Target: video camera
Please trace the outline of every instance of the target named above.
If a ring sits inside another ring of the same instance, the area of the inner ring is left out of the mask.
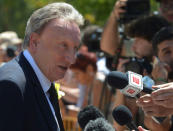
[[[84,32],[84,34],[82,38],[82,41],[84,44],[85,45],[88,47],[88,51],[91,52],[98,52],[102,51],[100,49],[100,43],[101,37],[103,30],[103,29],[97,26],[91,25],[92,26],[88,26]]]
[[[125,10],[126,10],[126,12],[122,14],[121,14],[119,22],[122,24],[125,24],[131,21],[132,20],[137,18],[141,16],[148,15],[149,15],[150,11],[150,0],[128,0],[125,7],[121,7]]]
[[[124,64],[125,68],[125,72],[130,71],[143,75],[144,68],[149,74],[152,72],[152,67],[151,63],[146,59],[148,58],[144,58],[140,59],[136,57],[130,57],[130,59],[129,57],[130,61]]]
[[[151,63],[146,59],[148,58],[140,58],[140,59],[136,57],[122,57],[122,56],[119,58],[125,59],[129,59],[129,62],[128,62],[124,64],[125,70],[125,72],[130,71],[140,74],[143,74],[144,69],[150,74],[152,71],[152,67]],[[113,62],[113,57],[107,57],[106,60],[106,65],[108,69],[112,71],[116,69],[112,66]]]

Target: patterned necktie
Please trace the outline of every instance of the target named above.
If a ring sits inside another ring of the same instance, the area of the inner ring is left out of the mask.
[[[48,92],[50,96],[49,98],[54,109],[56,117],[58,121],[59,127],[60,125],[60,130],[63,131],[64,131],[63,121],[62,120],[60,112],[59,104],[58,99],[58,95],[55,89],[55,87],[53,83],[52,82],[50,89],[49,88]]]

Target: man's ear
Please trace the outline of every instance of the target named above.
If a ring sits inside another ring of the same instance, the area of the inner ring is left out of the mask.
[[[37,48],[39,42],[39,38],[40,38],[38,33],[32,32],[30,36],[29,47],[32,51],[35,51]]]

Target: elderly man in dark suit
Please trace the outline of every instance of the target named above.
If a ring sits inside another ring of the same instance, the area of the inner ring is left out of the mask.
[[[27,23],[24,41],[23,46],[24,51],[18,56],[0,68],[0,131],[64,131],[64,129],[59,107],[57,96],[54,86],[54,81],[62,78],[69,67],[75,60],[75,55],[77,51],[80,41],[80,32],[79,25],[82,25],[83,19],[79,12],[70,5],[65,3],[55,3],[49,4],[44,7],[37,10],[32,14]]]

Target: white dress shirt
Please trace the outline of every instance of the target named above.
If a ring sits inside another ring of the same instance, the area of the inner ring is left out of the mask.
[[[58,127],[57,131],[60,131],[59,125],[56,117],[54,109],[49,99],[49,95],[48,91],[51,85],[51,83],[47,78],[41,71],[37,65],[35,61],[28,50],[25,50],[23,53],[25,57],[32,67],[37,76],[38,79],[41,85],[45,95],[50,107],[56,121]]]

